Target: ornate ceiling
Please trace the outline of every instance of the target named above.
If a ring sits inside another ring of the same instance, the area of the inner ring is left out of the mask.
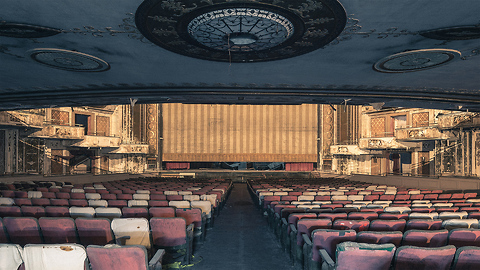
[[[480,9],[479,0],[403,0],[393,1],[387,0],[276,0],[244,1],[214,0],[182,0],[50,1],[12,1],[0,0],[4,8],[0,15],[0,110],[62,106],[117,104],[165,102],[247,104],[288,104],[311,103],[336,104],[383,104],[387,106],[436,108],[480,111]]]

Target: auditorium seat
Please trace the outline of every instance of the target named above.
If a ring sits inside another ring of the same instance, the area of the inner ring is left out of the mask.
[[[0,217],[21,217],[22,215],[21,209],[19,206],[15,206],[14,205],[10,206],[0,206]]]
[[[69,207],[63,206],[47,206],[46,205],[45,210],[46,217],[70,217]]]
[[[128,205],[127,201],[126,200],[122,200],[118,199],[116,200],[108,200],[108,203],[109,207],[115,207],[120,208],[127,207]]]
[[[119,218],[122,217],[122,213],[120,208],[116,207],[97,207],[99,208],[95,208],[95,217],[106,218],[110,219],[111,220],[115,218]]]
[[[310,235],[314,230],[321,229],[331,229],[332,225],[332,221],[329,219],[323,219],[300,219],[295,226],[295,224],[290,224],[290,254],[295,264],[300,263],[300,265],[303,265],[303,260],[304,258],[303,253],[303,247],[304,243],[303,234]]]
[[[439,247],[447,245],[448,235],[448,230],[442,229],[444,230],[407,230],[403,236],[402,245],[408,245],[422,247]]]
[[[344,230],[322,229],[317,229],[312,232],[310,236],[303,234],[302,236],[305,242],[303,251],[304,259],[304,267],[308,270],[319,269],[322,264],[322,260],[319,254],[320,250],[324,250],[330,257],[334,257],[336,246],[340,243],[348,241],[355,241],[356,237],[356,232],[353,230]]]
[[[344,242],[337,245],[336,249],[336,253],[333,258],[324,250],[319,250],[323,261],[322,270],[346,269],[365,270],[389,270],[396,248],[394,244],[373,244],[350,242]]]
[[[480,269],[480,247],[466,246],[468,247],[461,247],[457,249],[452,266],[451,270],[475,270]]]
[[[375,212],[352,212],[348,213],[347,219],[352,220],[357,220],[366,219],[371,221],[376,219],[380,216]]]
[[[15,202],[13,198],[5,197],[0,197],[0,206],[11,206],[15,204]]]
[[[390,220],[376,219],[378,220],[373,220],[370,224],[369,230],[374,231],[401,231],[403,232],[406,226],[406,220],[402,219],[396,220]]]
[[[75,218],[73,219],[80,217],[93,218],[95,215],[95,209],[92,207],[81,207],[73,206],[69,208],[69,211],[70,217]]]
[[[194,232],[193,234],[195,243],[199,241],[200,240],[204,240],[205,238],[205,232],[206,232],[205,228],[206,218],[201,209],[199,208],[177,208],[179,209],[175,209],[175,216],[184,218],[186,221],[186,225],[194,224]]]
[[[45,208],[41,206],[22,206],[21,208],[22,216],[27,217],[34,217],[38,219],[38,218],[47,216],[46,215],[45,210]]]
[[[25,267],[18,268],[23,264],[23,250],[21,246],[17,244],[5,244],[4,242],[0,242],[4,244],[0,244],[0,269],[10,270],[10,269],[14,270],[21,269]]]
[[[146,248],[143,246],[129,246],[109,245],[105,246],[89,245],[86,250],[90,264],[91,270],[162,270],[162,259],[165,252],[163,249],[158,250],[150,261],[148,261],[148,254]]]
[[[24,247],[23,254],[25,266],[25,269],[40,270],[53,270],[60,269],[79,270],[83,270],[87,268],[86,261],[86,255],[85,248],[78,244],[45,244],[41,245],[29,244]]]
[[[364,231],[357,233],[357,235],[356,242],[374,244],[382,244],[391,243],[398,247],[400,246],[403,237],[403,233],[400,231]]]
[[[123,245],[139,245],[144,246],[147,250],[151,248],[149,223],[147,219],[143,218],[114,218],[111,223],[111,228],[114,234],[116,240],[116,244]]]
[[[151,207],[148,209],[149,215],[149,217],[175,217],[175,208],[173,207]]]
[[[450,230],[458,228],[472,228],[477,229],[478,227],[478,220],[476,219],[447,219],[449,220],[444,220],[442,223],[442,228],[444,228],[448,230]]]
[[[75,219],[75,223],[77,230],[78,236],[81,244],[85,246],[92,245],[103,245],[110,244],[114,242],[114,237],[112,231],[111,232],[110,220],[105,218],[80,218]]]
[[[149,218],[148,209],[149,208],[143,207],[123,207],[122,210],[122,217],[125,218]]]
[[[23,246],[27,244],[39,244],[44,243],[40,232],[40,228],[38,224],[37,219],[32,217],[5,217],[3,220],[4,225],[9,236],[11,242]]]
[[[455,246],[449,244],[448,246],[432,248],[423,247],[407,246],[402,246],[398,248],[395,254],[393,266],[393,270],[418,269],[449,270],[454,257],[456,251]]]
[[[75,222],[72,218],[63,217],[63,218],[43,217],[37,220],[44,238],[44,242],[48,244],[52,244],[71,243],[79,243]]]
[[[319,213],[317,217],[321,219],[326,218],[330,219],[333,222],[338,219],[347,219],[348,215],[347,213]]]
[[[442,227],[442,220],[436,219],[410,219],[412,220],[408,220],[406,226],[405,230],[417,229],[418,230],[440,230]]]
[[[476,246],[480,247],[480,230],[476,229],[458,228],[459,229],[454,229],[449,232],[448,239],[448,244],[456,246],[457,248],[465,246]]]
[[[338,219],[333,222],[332,229],[341,230],[355,230],[357,233],[361,231],[365,231],[369,229],[370,221],[366,219],[360,220],[359,220]]]
[[[165,249],[165,262],[169,263],[180,262],[189,265],[191,260],[193,250],[193,235],[194,225],[192,224],[187,226],[184,218],[177,217],[173,218],[157,218],[155,217],[150,219],[150,225],[152,233],[152,241],[155,249]]]

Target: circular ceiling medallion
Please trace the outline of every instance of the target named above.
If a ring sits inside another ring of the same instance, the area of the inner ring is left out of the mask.
[[[414,50],[396,54],[386,57],[375,63],[373,67],[376,71],[390,73],[400,73],[424,70],[440,66],[448,63],[455,59],[460,57],[461,55],[460,51],[445,49],[425,49],[423,50]]]
[[[155,44],[171,51],[188,56],[202,59],[218,61],[239,62],[267,61],[287,58],[307,53],[322,47],[336,38],[346,25],[346,14],[342,5],[337,0],[299,0],[294,2],[285,0],[262,0],[254,2],[233,2],[225,0],[145,0],[139,7],[136,13],[136,24],[141,33]]]
[[[86,54],[73,51],[58,49],[43,48],[39,49],[30,50],[28,53],[33,60],[41,64],[54,68],[71,71],[88,72],[96,72],[105,71],[110,68],[109,64],[105,61],[96,57]]]
[[[472,26],[458,26],[454,27],[442,28],[420,32],[420,36],[421,35],[427,38],[435,39],[440,40],[461,40],[476,39],[480,38],[480,26]]]
[[[12,37],[17,38],[39,38],[51,36],[61,33],[61,30],[52,28],[34,25],[15,23],[0,23],[0,36]]]

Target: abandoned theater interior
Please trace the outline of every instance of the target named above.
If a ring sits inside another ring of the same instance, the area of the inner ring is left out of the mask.
[[[362,269],[476,269],[480,268],[480,33],[480,1],[356,0],[158,0],[12,1],[0,0],[0,183],[0,269],[117,269],[190,269],[197,270],[294,269],[299,270]]]

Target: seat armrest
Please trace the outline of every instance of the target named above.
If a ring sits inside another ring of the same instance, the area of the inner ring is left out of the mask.
[[[165,250],[163,249],[159,249],[152,258],[149,263],[149,269],[152,270],[161,270],[162,268],[162,260],[165,253]]]
[[[291,232],[295,233],[296,235],[297,233],[297,228],[293,225],[295,224],[290,224],[290,228]]]
[[[276,219],[280,219],[280,214],[279,213],[275,213],[275,215],[274,215]]]
[[[283,225],[288,226],[288,223],[286,219],[284,218],[281,219]]]
[[[123,237],[118,237],[115,239],[115,243],[118,245],[122,245],[122,246],[126,245],[126,240],[130,239],[130,236],[121,236]]]
[[[333,260],[330,256],[325,249],[319,249],[319,253],[322,258],[324,265],[325,263],[327,267],[326,269],[334,269],[335,265],[334,261]],[[326,268],[323,267],[322,265],[322,270]]]
[[[307,234],[302,234],[302,237],[306,245],[311,246],[313,245],[312,242]]]
[[[192,224],[188,225],[186,229],[187,235],[187,237],[192,238],[193,238],[194,226],[193,222]]]

